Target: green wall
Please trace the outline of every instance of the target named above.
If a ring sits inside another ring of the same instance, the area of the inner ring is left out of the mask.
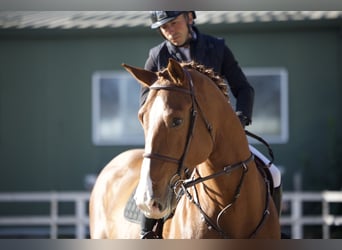
[[[84,175],[90,173],[97,173],[115,154],[124,149],[115,147],[97,147],[92,144],[91,137],[91,77],[93,72],[97,70],[106,70],[121,69],[121,63],[126,62],[139,66],[143,66],[149,44],[153,43],[150,37],[143,35],[134,38],[134,43],[128,41],[131,37],[122,38],[122,34],[114,31],[92,32],[32,31],[15,31],[1,35],[0,48],[1,61],[0,82],[0,113],[1,117],[0,134],[0,163],[1,167],[0,182],[0,191],[49,190],[65,190],[82,189]]]
[[[83,190],[84,175],[98,172],[114,155],[130,147],[93,146],[91,139],[91,74],[97,70],[118,70],[122,62],[143,67],[149,48],[160,41],[159,35],[145,27],[107,30],[0,30],[0,191],[63,190]],[[224,37],[243,67],[286,67],[289,74],[289,104],[290,136],[288,144],[272,145],[276,156],[276,163],[285,167],[286,171],[283,178],[285,189],[292,189],[293,174],[298,171],[304,173],[303,184],[305,189],[332,189],[341,188],[341,170],[338,157],[342,152],[341,133],[339,129],[341,122],[341,102],[339,96],[341,92],[341,22],[300,25],[296,24],[244,25],[228,25],[200,26],[201,30]]]

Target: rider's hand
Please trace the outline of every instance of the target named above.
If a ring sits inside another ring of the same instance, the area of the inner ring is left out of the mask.
[[[239,119],[243,128],[251,123],[250,119],[246,116],[240,111],[236,112]]]

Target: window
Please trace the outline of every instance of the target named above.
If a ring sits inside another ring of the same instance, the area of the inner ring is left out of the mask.
[[[244,71],[250,83],[255,88],[255,93],[253,113],[252,124],[246,128],[250,131],[260,136],[269,143],[286,143],[288,140],[288,84],[287,71],[283,68],[245,68]],[[255,144],[256,140],[251,139],[250,142]]]
[[[140,85],[130,74],[125,71],[98,71],[93,74],[92,82],[93,128],[93,141],[95,145],[144,145],[144,140],[143,130],[137,117],[139,106]],[[282,68],[245,68],[244,71],[248,79],[255,89],[255,95],[252,126],[247,126],[248,130],[260,136],[270,143],[286,143],[288,139],[288,100],[287,71]],[[231,97],[231,101],[233,106],[235,105],[235,98]],[[250,143],[257,143],[254,139],[250,139]]]
[[[92,114],[93,124],[93,141],[95,145],[140,145],[144,143],[143,130],[137,117],[137,113],[139,108],[139,104],[140,86],[134,78],[126,72],[122,71],[118,72],[109,71],[100,71],[93,74],[92,83],[92,106],[93,110]]]

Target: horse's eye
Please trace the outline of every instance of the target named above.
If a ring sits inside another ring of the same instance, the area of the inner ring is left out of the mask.
[[[181,118],[173,118],[172,120],[171,127],[176,127],[181,125],[183,121],[183,119]]]

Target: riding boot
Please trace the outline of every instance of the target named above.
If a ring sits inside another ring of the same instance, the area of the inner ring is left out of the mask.
[[[278,213],[278,217],[282,216],[281,215],[282,196],[282,185],[279,185],[279,186],[273,189],[273,192],[272,197],[276,208]]]
[[[148,218],[144,216],[142,216],[141,223],[141,231],[140,236],[141,234],[141,239],[153,239],[157,238],[157,236],[153,230],[154,227],[157,222],[157,220]]]

